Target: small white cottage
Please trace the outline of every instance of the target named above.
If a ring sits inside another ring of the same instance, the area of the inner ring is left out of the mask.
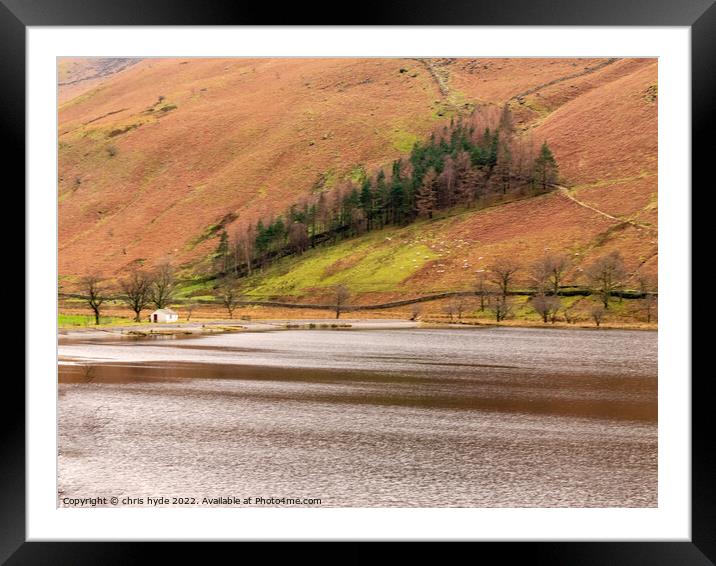
[[[178,313],[177,313],[171,309],[165,308],[156,310],[150,314],[150,322],[155,323],[163,323],[178,322]]]

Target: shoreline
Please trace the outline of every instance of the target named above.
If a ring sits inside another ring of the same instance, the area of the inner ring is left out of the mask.
[[[290,330],[368,330],[385,329],[394,330],[420,327],[420,322],[401,319],[266,319],[250,321],[226,320],[168,323],[155,323],[77,327],[58,327],[58,339],[75,337],[92,338],[132,337],[136,338],[162,336],[188,337],[237,332],[260,332]]]
[[[600,330],[658,331],[658,325],[605,323],[598,327],[584,322],[568,324],[563,322],[547,323],[532,321],[503,321],[499,323],[483,320],[444,321],[429,319],[412,321],[408,319],[349,318],[341,319],[293,319],[233,320],[219,319],[204,321],[169,323],[153,323],[118,325],[107,325],[80,327],[58,327],[58,339],[82,338],[87,339],[109,339],[117,337],[142,339],[151,337],[170,336],[177,338],[201,336],[237,332],[265,332],[287,330],[376,330],[501,328]]]
[[[436,320],[425,320],[422,324],[422,328],[440,328],[444,327],[461,328],[480,327],[503,328],[560,329],[597,330],[615,330],[648,331],[658,332],[658,324],[634,323],[603,323],[598,327],[585,321],[570,323],[560,321],[553,323],[544,323],[540,321],[516,320],[511,320],[503,321],[499,323],[485,320],[473,320],[445,322]]]

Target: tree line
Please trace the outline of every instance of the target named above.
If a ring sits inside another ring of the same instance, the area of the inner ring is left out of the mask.
[[[250,275],[254,269],[286,255],[301,254],[310,247],[390,226],[403,226],[420,219],[432,218],[436,212],[459,206],[472,207],[490,198],[497,198],[528,189],[535,192],[546,192],[558,179],[558,164],[546,141],[537,150],[530,136],[517,136],[509,106],[505,104],[501,110],[493,106],[477,109],[468,116],[455,119],[432,133],[427,141],[415,144],[409,155],[368,175],[362,169],[355,179],[344,180],[335,187],[304,198],[290,207],[281,215],[241,224],[230,235],[224,228],[219,234],[219,243],[214,254],[214,269],[221,276],[231,273],[237,276]]]
[[[161,265],[152,271],[132,270],[129,275],[119,281],[118,297],[135,315],[135,322],[141,322],[141,312],[150,306],[160,309],[169,307],[174,301],[178,282],[171,264],[167,263]],[[113,297],[104,279],[98,275],[92,274],[80,279],[80,289],[83,297],[94,314],[96,324],[100,324],[101,312],[104,304]]]
[[[497,323],[512,316],[514,308],[510,298],[520,273],[526,270],[531,289],[530,306],[541,318],[544,323],[555,323],[560,313],[568,324],[574,321],[573,305],[568,307],[563,301],[563,290],[566,285],[565,277],[574,266],[569,255],[558,253],[548,253],[527,267],[512,258],[505,257],[496,259],[487,269],[479,273],[475,285],[475,293],[479,300],[479,312],[490,311]],[[630,277],[619,252],[615,251],[597,258],[583,269],[576,268],[586,282],[590,293],[600,301],[589,308],[589,317],[599,326],[617,294],[620,298]],[[647,276],[638,276],[636,280],[638,296],[642,298],[641,308],[646,322],[651,323],[656,311],[657,283]],[[456,316],[459,320],[467,308],[466,299],[464,295],[448,303],[442,310],[452,319]]]
[[[544,323],[554,323],[560,314],[568,324],[574,321],[573,307],[564,303],[565,288],[569,287],[567,276],[574,268],[587,283],[588,292],[600,300],[590,308],[589,315],[599,327],[615,296],[622,296],[630,276],[619,252],[612,252],[596,259],[584,269],[575,266],[569,255],[561,253],[547,253],[532,264],[524,265],[512,258],[499,257],[477,274],[472,291],[455,293],[453,298],[446,303],[442,310],[452,320],[471,310],[491,313],[497,323],[514,316],[513,295],[519,293],[531,294],[528,305],[542,318]],[[81,296],[94,313],[96,324],[100,324],[100,315],[104,304],[111,299],[120,300],[135,313],[134,321],[141,322],[141,312],[148,307],[165,308],[176,302],[177,281],[171,264],[163,264],[153,271],[134,270],[118,283],[113,294],[107,283],[95,274],[81,279]],[[237,277],[226,277],[217,284],[213,293],[217,304],[222,304],[231,319],[238,305],[248,302],[242,292]],[[642,298],[641,308],[646,322],[650,323],[656,311],[656,282],[647,277],[640,276],[636,278],[638,296]],[[327,290],[329,296],[327,305],[316,305],[316,308],[331,308],[338,319],[343,312],[357,309],[348,305],[351,295],[348,285],[342,284]],[[421,313],[424,297],[415,299],[410,318],[415,321]],[[189,321],[196,304],[190,302],[183,305]],[[529,291],[517,291],[517,282],[529,283]],[[369,309],[371,305],[363,305],[361,310]]]
[[[480,108],[439,128],[424,142],[415,144],[409,155],[369,174],[364,172],[332,188],[304,198],[280,215],[240,225],[229,234],[224,227],[219,233],[219,243],[214,255],[214,270],[219,275],[214,291],[215,300],[224,306],[230,318],[240,303],[246,302],[240,291],[239,278],[285,255],[303,253],[308,248],[390,226],[403,226],[419,219],[430,219],[437,212],[459,206],[471,207],[485,201],[527,190],[537,193],[548,191],[558,178],[558,164],[545,140],[537,149],[530,136],[517,136],[509,106],[505,104],[501,109],[491,106]],[[534,264],[522,265],[512,258],[499,258],[477,275],[473,293],[479,300],[479,311],[491,311],[497,323],[513,315],[512,295],[518,278],[526,271],[531,290],[529,303],[545,323],[555,321],[560,312],[569,323],[571,312],[563,304],[564,277],[574,267],[586,278],[590,292],[599,297],[600,303],[592,308],[591,317],[599,324],[616,293],[623,289],[628,277],[621,256],[616,252],[597,259],[584,270],[574,265],[567,254],[548,254]],[[141,321],[141,312],[148,307],[164,308],[176,301],[177,280],[172,265],[165,263],[152,271],[134,270],[119,282],[114,295],[135,313],[134,321]],[[97,275],[82,279],[82,297],[93,311],[97,325],[103,305],[111,296],[105,282]],[[331,290],[336,318],[350,308],[348,286],[341,285]],[[655,307],[655,284],[639,279],[648,323]],[[465,296],[460,295],[443,307],[446,314],[460,318],[467,307]],[[189,303],[184,306],[189,318],[196,305]],[[416,305],[413,319],[418,316]]]

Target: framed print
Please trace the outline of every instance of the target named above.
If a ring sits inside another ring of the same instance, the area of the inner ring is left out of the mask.
[[[253,6],[250,17],[218,5],[143,3],[136,11],[101,1],[80,9],[71,2],[2,2],[3,123],[10,136],[25,140],[27,361],[24,410],[16,402],[3,429],[2,556],[10,565],[38,561],[49,550],[59,563],[141,560],[145,541],[345,541],[359,559],[367,541],[470,541],[536,563],[710,564],[716,555],[713,471],[706,425],[709,384],[691,374],[691,172],[705,171],[711,113],[716,10],[711,3],[599,6],[583,3],[424,7],[376,6],[368,22],[318,25],[289,9],[285,23]],[[12,382],[9,398],[21,398],[20,384]],[[8,162],[22,164],[18,143]]]

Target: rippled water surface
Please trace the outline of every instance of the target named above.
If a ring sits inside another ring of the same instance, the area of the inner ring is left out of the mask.
[[[524,506],[655,506],[657,502],[657,336],[654,332],[482,328],[478,329],[305,330],[225,334],[177,340],[63,340],[60,345],[59,424],[59,501],[66,497],[215,497],[318,498],[321,506],[458,506],[463,507]]]

